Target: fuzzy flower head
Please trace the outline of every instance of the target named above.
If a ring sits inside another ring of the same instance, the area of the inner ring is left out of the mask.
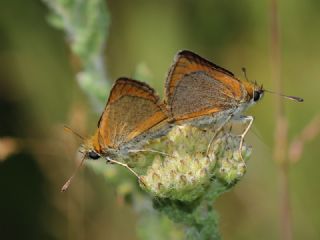
[[[163,153],[145,152],[139,153],[129,160],[128,164],[141,171],[141,185],[144,189],[155,197],[164,198],[188,202],[193,201],[204,195],[214,180],[218,181],[226,185],[232,185],[242,178],[246,170],[246,160],[251,156],[251,149],[244,144],[242,148],[242,159],[239,152],[240,137],[233,134],[228,130],[223,129],[215,136],[215,130],[211,128],[202,129],[188,125],[174,127],[166,136],[148,143],[144,148],[156,150]],[[209,151],[206,151],[214,135],[214,138]]]

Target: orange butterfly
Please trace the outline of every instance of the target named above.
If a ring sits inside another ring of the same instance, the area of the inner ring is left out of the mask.
[[[167,121],[167,116],[164,108],[154,90],[146,84],[141,82],[126,78],[120,78],[115,83],[112,89],[107,103],[105,109],[100,118],[96,132],[91,138],[87,140],[83,146],[84,150],[84,156],[82,162],[79,166],[80,168],[85,158],[93,159],[106,158],[108,162],[119,164],[127,168],[132,172],[140,179],[140,177],[126,164],[113,159],[124,157],[133,152],[144,151],[137,149],[143,145],[146,141],[166,134],[169,130],[171,126]],[[74,173],[62,188],[62,192],[67,189],[74,175]],[[154,150],[145,150],[149,152]]]
[[[248,81],[242,81],[235,77],[233,73],[205,59],[190,51],[185,50],[177,53],[174,60],[167,77],[165,88],[166,103],[169,117],[169,121],[177,124],[184,123],[190,123],[194,125],[200,126],[208,124],[217,124],[219,127],[216,133],[230,120],[236,120],[249,123],[241,136],[239,151],[242,149],[243,141],[253,122],[254,118],[251,116],[241,116],[242,112],[252,105],[259,101],[267,90],[263,89],[263,87]],[[301,98],[281,95],[293,100],[303,101]],[[214,136],[208,147],[208,151],[213,140]]]

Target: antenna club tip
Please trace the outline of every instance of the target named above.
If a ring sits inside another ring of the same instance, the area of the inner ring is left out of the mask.
[[[69,187],[71,180],[70,178],[62,187],[61,190],[61,192],[65,192]]]
[[[291,99],[296,101],[299,102],[304,102],[304,99],[299,97],[294,96],[290,96]]]
[[[304,99],[296,96],[292,96],[286,95],[279,93],[264,89],[264,91],[269,93],[278,95],[288,99],[293,100],[299,102],[304,102]]]

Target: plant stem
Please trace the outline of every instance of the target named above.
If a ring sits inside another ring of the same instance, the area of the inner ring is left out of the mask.
[[[293,238],[292,231],[292,224],[290,203],[289,180],[289,163],[287,155],[287,133],[288,127],[287,120],[285,115],[283,101],[279,95],[276,98],[276,125],[275,136],[274,159],[278,165],[278,176],[280,196],[280,204],[281,212],[280,216],[281,228],[280,227],[281,235],[281,239],[290,240]],[[272,78],[276,85],[276,92],[281,93],[282,92],[281,69],[281,51],[279,31],[278,6],[277,0],[270,0],[270,18],[271,50],[271,58]]]
[[[292,228],[291,210],[290,203],[290,196],[289,179],[288,174],[289,176],[289,163],[287,164],[281,164],[283,165],[279,167],[279,181],[280,193],[280,197],[281,217],[280,215],[281,221],[281,239],[288,240],[289,240],[293,239]]]

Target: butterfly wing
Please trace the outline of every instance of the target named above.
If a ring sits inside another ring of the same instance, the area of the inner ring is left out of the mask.
[[[231,109],[236,106],[239,101],[244,97],[245,93],[244,88],[239,80],[234,77],[233,73],[212,63],[205,59],[189,51],[184,50],[178,53],[170,70],[166,82],[166,99],[169,117],[177,121],[189,120],[207,115],[211,115],[226,110]]]
[[[141,82],[126,78],[120,78],[115,83],[112,89],[105,109],[100,119],[98,124],[100,136],[100,142],[101,146],[115,149],[129,142],[143,138],[153,138],[164,124],[160,124],[168,118],[160,104],[158,96],[156,95],[154,90],[146,84]]]

